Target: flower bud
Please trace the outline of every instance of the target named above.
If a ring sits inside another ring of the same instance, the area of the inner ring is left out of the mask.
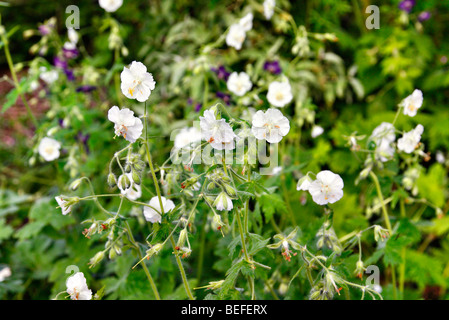
[[[179,237],[177,242],[177,246],[179,247],[183,247],[187,239],[188,235],[188,233],[186,229],[184,229],[180,231]]]
[[[129,188],[131,183],[130,180],[126,174],[120,175],[118,183],[122,190],[125,190]]]
[[[35,34],[36,34],[35,30],[27,29],[29,30],[25,30],[23,33],[23,37],[26,39],[29,38]]]
[[[159,243],[157,244],[156,244],[146,251],[146,255],[148,259],[152,257],[153,255],[157,255],[163,247],[163,244]]]
[[[186,247],[182,247],[181,249],[180,247],[180,251],[182,254],[182,256],[180,257],[184,258],[188,258],[191,254],[192,250],[190,248]]]
[[[231,197],[236,197],[237,194],[234,188],[231,186],[227,184],[224,185],[226,193]]]
[[[95,256],[90,259],[89,266],[90,264],[89,268],[95,267],[95,266],[103,260],[105,253],[104,251],[99,251]]]
[[[214,182],[210,182],[207,186],[207,188],[206,186],[207,191],[211,191],[216,188],[217,188],[217,186]]]
[[[140,185],[141,181],[141,177],[140,176],[136,170],[132,170],[132,180],[133,180],[135,184]]]
[[[113,188],[117,183],[117,180],[115,175],[111,172],[110,172],[107,179],[107,184],[108,182],[109,187]]]
[[[364,271],[367,269],[364,267],[363,261],[359,260],[358,260],[356,264],[356,270],[355,268],[354,272],[358,278],[362,279]]]
[[[216,214],[217,215],[214,215],[212,223],[213,228],[217,230],[221,230],[221,229],[224,225],[224,223],[222,221],[221,216]]]
[[[134,163],[133,164],[134,169],[138,171],[142,171],[145,167],[145,163],[143,161],[139,160]],[[162,169],[161,171],[163,171]]]
[[[69,187],[70,189],[74,191],[78,189],[79,186],[82,181],[81,177],[80,179],[77,179],[72,182]]]
[[[387,229],[385,229],[378,225],[377,224],[374,228],[374,233],[375,241],[378,242],[380,238],[382,242],[384,240],[385,240],[389,237],[389,233]]]

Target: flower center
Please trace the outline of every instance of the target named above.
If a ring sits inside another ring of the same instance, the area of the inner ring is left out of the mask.
[[[283,100],[284,96],[282,92],[277,92],[275,96],[276,100],[281,101]]]
[[[122,124],[121,126],[120,124],[119,131],[118,129],[120,135],[124,135],[123,136],[126,140],[126,135],[128,130],[126,126]]]
[[[44,149],[45,153],[50,154],[52,154],[54,150],[54,148],[49,146],[50,147],[47,147]]]

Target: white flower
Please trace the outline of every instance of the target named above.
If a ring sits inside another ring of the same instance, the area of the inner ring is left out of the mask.
[[[58,196],[54,198],[57,202],[59,207],[61,208],[63,216],[64,215],[66,215],[71,212],[72,208],[72,206],[69,206],[67,201],[62,198],[64,197],[60,196]]]
[[[175,138],[174,143],[175,148],[180,149],[186,148],[190,147],[191,144],[201,141],[201,131],[199,130],[195,127],[186,127],[182,129],[181,129],[179,133],[177,134]]]
[[[390,142],[386,139],[381,139],[375,150],[375,157],[376,159],[382,161],[380,162],[385,162],[393,158],[395,151],[395,149],[391,146],[391,142]]]
[[[204,113],[204,117],[200,117],[200,122],[201,132],[202,138],[209,142],[214,149],[221,150],[231,150],[235,148],[235,138],[237,137],[228,123],[223,119],[217,120],[213,111],[207,109]]]
[[[38,149],[39,154],[47,161],[52,161],[58,158],[59,158],[60,154],[61,143],[54,139],[48,137],[44,137],[40,142]]]
[[[253,14],[250,12],[242,18],[240,19],[239,23],[242,27],[245,32],[247,32],[251,30],[253,25]]]
[[[110,12],[114,12],[123,5],[123,0],[99,0],[99,4],[105,11]]]
[[[328,203],[333,203],[339,200],[343,197],[343,188],[344,184],[342,179],[339,175],[332,172],[328,170],[324,170],[317,174],[316,180],[311,183],[308,190],[312,196],[314,202],[320,205],[324,205]]]
[[[291,87],[288,81],[278,82],[280,81],[275,81],[271,83],[270,84],[268,90],[267,96],[268,102],[272,105],[276,107],[283,107],[292,101],[293,97],[291,90]]]
[[[115,134],[118,136],[122,135],[126,140],[132,143],[136,141],[141,135],[143,130],[143,124],[140,118],[134,116],[134,112],[127,108],[121,109],[114,105],[108,112],[108,119],[114,123]]]
[[[374,129],[369,139],[376,143],[375,157],[382,162],[385,162],[389,160],[393,157],[395,150],[390,144],[396,139],[395,133],[395,129],[392,123],[383,122]]]
[[[238,96],[242,96],[250,90],[252,86],[252,83],[249,76],[244,72],[236,73],[238,72],[233,72],[229,77],[227,81],[227,86],[228,90]]]
[[[229,211],[233,209],[233,205],[232,200],[226,193],[222,191],[217,197],[214,202],[213,204],[216,208],[217,210],[222,211],[224,210]]]
[[[68,36],[69,42],[73,44],[77,44],[78,40],[79,40],[79,36],[77,32],[72,28],[68,28]]]
[[[121,194],[125,195],[127,198],[133,201],[136,200],[141,197],[142,192],[141,191],[141,187],[138,183],[137,185],[132,178],[132,174],[131,172],[129,173],[125,173],[128,178],[130,182],[129,187],[125,189],[122,187],[122,183],[121,182],[123,178],[123,175],[120,176],[118,180],[117,185],[121,192]]]
[[[76,44],[71,42],[65,42],[63,46],[64,48],[64,49],[68,50],[72,50],[76,48]]]
[[[121,90],[124,95],[128,98],[133,99],[137,99],[137,101],[142,102],[146,101],[149,97],[156,84],[151,73],[148,73],[145,65],[141,62],[133,61],[129,68],[125,67],[124,68],[121,74]]]
[[[149,203],[150,207],[145,206],[143,210],[144,215],[146,220],[152,223],[157,223],[155,222],[161,223],[162,218],[160,214],[161,210],[159,199],[157,196],[156,196],[151,199]],[[175,208],[175,205],[172,200],[166,199],[165,197],[161,196],[162,206],[163,204],[164,213],[166,213],[170,211]]]
[[[230,27],[226,37],[226,44],[229,46],[233,47],[237,50],[240,50],[244,41],[246,37],[246,33],[244,28],[242,25],[238,24],[234,24],[230,26]]]
[[[417,110],[422,106],[423,100],[423,95],[421,90],[417,89],[415,89],[412,94],[407,97],[401,102],[400,107],[401,105],[404,109],[403,111],[404,115],[409,115],[407,116],[413,117],[417,114]]]
[[[437,151],[436,154],[436,161],[439,163],[443,164],[445,162],[445,158],[444,154],[440,151]]]
[[[280,110],[272,108],[269,108],[265,113],[261,110],[257,111],[252,120],[252,131],[254,135],[257,139],[261,140],[265,139],[270,143],[277,143],[281,141],[283,136],[287,135],[290,129],[289,120],[284,116]]]
[[[424,130],[424,127],[420,124],[418,124],[415,129],[412,130],[408,132],[404,133],[402,138],[398,139],[397,144],[398,149],[407,153],[411,153],[417,148],[421,138],[421,136]]]
[[[275,0],[265,0],[263,4],[264,12],[264,14],[267,20],[270,20],[274,13],[275,4]]]
[[[49,85],[56,81],[58,79],[59,75],[57,71],[55,70],[49,70],[48,72],[46,67],[41,67],[39,68],[40,72],[40,76],[39,74],[40,79],[41,79]]]
[[[395,140],[395,129],[392,123],[382,122],[379,126],[374,129],[370,138],[373,141],[378,145],[380,145],[382,141],[383,140],[387,141],[391,143]]]
[[[31,80],[30,86],[30,90],[33,91],[34,91],[39,88],[39,82],[37,80],[33,80],[32,82]]]
[[[380,294],[382,291],[382,287],[378,284],[374,284],[373,286],[373,290]]]
[[[66,284],[67,288],[67,292],[70,296],[72,300],[91,300],[92,298],[92,291],[88,288],[86,280],[83,273],[81,272],[77,272],[72,276],[67,279]]]
[[[12,273],[11,274],[11,269],[8,267],[3,268],[0,272],[0,282],[3,282],[6,278],[10,277]]]
[[[299,180],[297,184],[297,191],[303,190],[304,191],[308,191],[310,186],[313,181],[308,175],[306,175]]]
[[[322,134],[324,131],[324,129],[320,126],[316,125],[314,126],[313,127],[311,133],[312,138],[315,138]]]

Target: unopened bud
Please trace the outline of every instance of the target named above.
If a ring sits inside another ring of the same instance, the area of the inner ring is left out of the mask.
[[[70,189],[74,191],[78,189],[79,186],[82,181],[81,177],[80,179],[77,179],[72,182],[69,187]]]
[[[141,178],[139,174],[136,170],[132,170],[132,180],[133,180],[135,184],[140,185],[141,181]]]
[[[110,172],[107,179],[107,184],[108,182],[109,187],[113,188],[117,183],[117,180],[115,175],[111,172]]]
[[[231,197],[235,197],[237,194],[234,188],[231,186],[227,184],[224,185],[226,193]]]
[[[188,235],[188,233],[186,229],[182,229],[184,230],[181,230],[177,243],[178,248],[179,247],[183,247],[187,239]]]
[[[90,259],[89,266],[90,264],[89,268],[95,267],[95,266],[103,260],[105,254],[104,251],[99,251],[94,257]]]

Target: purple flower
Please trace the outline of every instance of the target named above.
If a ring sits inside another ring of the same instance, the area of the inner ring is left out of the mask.
[[[96,90],[96,86],[88,85],[83,85],[79,87],[76,90],[76,92],[79,92],[88,93],[94,90]]]
[[[55,56],[53,62],[55,66],[56,67],[64,70],[68,68],[68,64],[66,60],[62,58],[60,58],[56,56],[56,58]]]
[[[187,104],[190,105],[194,104],[193,103],[193,99],[191,98],[190,98],[187,100]]]
[[[264,70],[265,70],[273,74],[277,75],[281,73],[282,71],[279,61],[275,61],[277,60],[273,61],[266,61],[264,64]]]
[[[428,11],[423,11],[425,12],[421,12],[418,16],[418,20],[421,22],[425,21],[429,19],[430,19],[431,15],[432,14]]]
[[[404,0],[402,1],[401,1],[398,7],[399,7],[399,9],[408,13],[410,13],[416,2],[415,0]]]
[[[216,94],[217,98],[218,98],[222,100],[227,104],[225,105],[230,105],[231,96],[222,92],[218,91],[217,92]]]
[[[68,80],[70,81],[74,81],[75,79],[74,72],[70,69],[66,68],[65,70],[64,68],[64,72],[66,75]]]
[[[64,57],[67,59],[73,59],[77,57],[79,53],[77,49],[76,48],[70,49],[64,48],[62,49]]]
[[[65,128],[64,121],[64,119],[60,118],[58,119],[58,123],[61,128]]]
[[[230,74],[231,73],[225,70],[227,69],[223,66],[219,66],[218,68],[211,68],[211,71],[215,72],[217,75],[217,76],[219,79],[227,81]]]
[[[38,28],[39,31],[42,36],[49,34],[51,32],[51,28],[49,26],[45,25],[40,25]]]
[[[199,112],[201,110],[202,106],[202,104],[201,103],[197,103],[195,106],[195,112]]]
[[[88,143],[87,143],[90,136],[89,134],[83,135],[80,130],[76,137],[80,143],[81,142],[84,146],[87,154],[88,153],[89,154],[90,153],[88,145]]]

